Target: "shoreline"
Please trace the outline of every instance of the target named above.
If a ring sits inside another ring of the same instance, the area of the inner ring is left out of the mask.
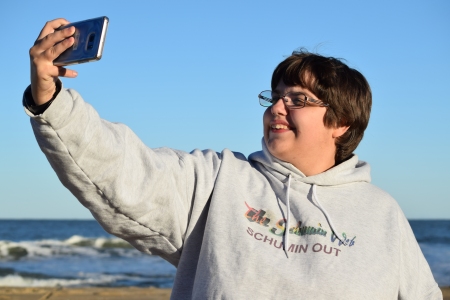
[[[54,300],[60,300],[64,299],[71,300],[100,299],[122,299],[145,300],[143,299],[165,300],[170,299],[171,289],[156,288],[152,287],[147,288],[129,287],[87,287],[75,288],[58,287],[54,288],[50,287],[0,287],[0,300],[14,299],[19,300],[27,300],[36,299],[43,300],[47,299]],[[441,287],[444,300],[450,300],[450,286],[448,287]]]
[[[0,300],[6,300],[10,299],[21,300],[64,300],[108,299],[117,300],[121,299],[146,300],[150,299],[159,300],[166,300],[170,299],[171,289],[148,287],[149,288],[127,287],[55,287],[0,287]]]

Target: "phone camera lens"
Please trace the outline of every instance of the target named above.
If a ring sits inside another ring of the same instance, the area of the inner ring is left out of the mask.
[[[95,33],[91,33],[88,38],[87,50],[92,50],[94,46]]]

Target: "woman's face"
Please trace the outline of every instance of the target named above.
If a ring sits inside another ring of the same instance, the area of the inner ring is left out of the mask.
[[[264,127],[264,139],[267,147],[271,154],[281,160],[291,163],[307,175],[300,166],[312,164],[322,160],[328,161],[332,158],[332,163],[331,168],[334,164],[334,158],[336,150],[335,139],[337,134],[342,135],[335,131],[340,128],[327,128],[324,124],[324,117],[327,107],[311,106],[306,106],[303,108],[289,110],[285,105],[284,101],[280,99],[265,111],[263,119]],[[309,97],[320,100],[317,96],[307,89],[297,86],[286,86],[281,80],[273,92],[282,96],[289,92],[301,92]]]

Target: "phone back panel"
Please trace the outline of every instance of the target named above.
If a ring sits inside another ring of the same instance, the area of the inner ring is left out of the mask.
[[[108,17],[100,17],[79,22],[72,23],[58,29],[60,30],[71,26],[75,26],[75,32],[73,36],[75,40],[73,46],[64,51],[59,57],[55,59],[53,63],[58,66],[76,64],[97,60],[101,59],[108,22]]]

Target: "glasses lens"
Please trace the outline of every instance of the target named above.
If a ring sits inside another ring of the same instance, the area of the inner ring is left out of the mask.
[[[270,107],[272,104],[272,95],[271,91],[262,91],[258,96],[260,105],[266,107]]]
[[[306,96],[302,93],[290,93],[286,95],[287,96],[285,97],[290,99],[289,104],[293,106],[294,107],[301,108],[305,106],[306,102]]]

